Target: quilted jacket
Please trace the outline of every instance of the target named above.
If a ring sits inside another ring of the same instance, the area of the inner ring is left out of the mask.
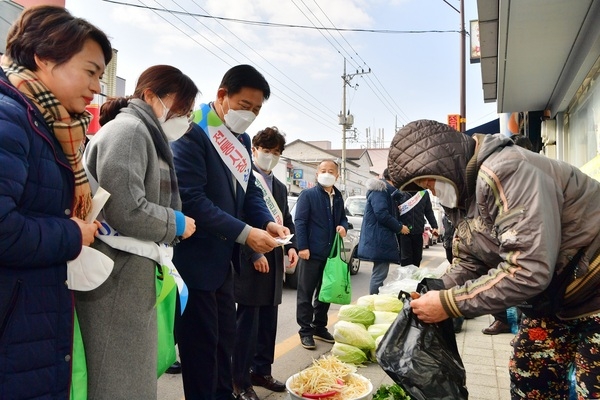
[[[600,293],[598,289],[600,278],[600,201],[600,183],[586,175],[572,165],[540,155],[513,145],[511,140],[501,135],[477,135],[473,138],[455,131],[448,126],[434,121],[421,120],[410,123],[399,131],[393,139],[389,155],[388,166],[391,178],[403,190],[413,185],[416,179],[426,177],[444,180],[454,185],[458,195],[458,208],[445,210],[456,228],[456,235],[452,244],[455,260],[443,277],[447,290],[440,292],[442,304],[450,316],[473,316],[499,312],[510,306],[518,305],[543,291],[549,284],[555,272],[562,272],[567,263],[583,248],[584,254],[578,263],[564,297],[564,303],[556,314],[566,320],[600,312]]]
[[[59,145],[39,112],[8,80],[0,68],[0,184],[0,399],[69,399],[73,322],[73,295],[66,285],[66,262],[79,254],[82,244],[81,233],[76,223],[70,220],[74,186],[74,175]]]

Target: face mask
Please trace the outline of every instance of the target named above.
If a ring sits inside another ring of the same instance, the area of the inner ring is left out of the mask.
[[[320,185],[324,187],[332,187],[334,184],[336,180],[335,176],[329,173],[321,173],[317,175],[317,180]]]
[[[280,157],[270,153],[266,153],[258,150],[256,150],[256,154],[255,163],[258,167],[264,171],[271,171],[276,166],[279,161]]]
[[[169,142],[177,141],[180,138],[189,130],[190,124],[188,117],[184,116],[179,117],[175,117],[170,119],[165,122],[161,122],[161,126],[163,131]]]
[[[435,191],[435,195],[439,200],[440,204],[448,208],[457,208],[457,196],[456,191],[453,186],[449,183],[444,181],[436,180],[434,187]]]
[[[252,123],[257,116],[251,111],[247,110],[234,110],[229,108],[228,112],[224,116],[224,122],[227,127],[231,132],[240,134],[245,132]],[[228,106],[229,102],[227,98]]]
[[[160,102],[163,107],[164,111],[162,116],[158,118],[158,121],[162,124],[166,122],[166,119],[168,114],[170,110],[171,109],[167,108],[160,98],[159,96],[158,98]]]
[[[107,256],[96,249],[85,246],[83,246],[80,255],[75,259],[67,262],[67,287],[72,290],[83,291],[89,291],[94,289],[101,285],[109,276],[113,270],[114,262]]]

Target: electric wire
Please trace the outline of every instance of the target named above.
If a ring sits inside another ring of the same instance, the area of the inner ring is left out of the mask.
[[[299,84],[293,79],[287,75],[247,43],[232,31],[228,28],[221,22],[217,20],[218,23],[225,29],[232,34],[245,45],[274,69],[290,81],[301,90],[311,97],[313,100],[319,104],[333,115],[335,115],[335,111],[332,110],[327,106],[319,99],[306,90],[303,86]],[[193,3],[199,7],[202,11],[210,15],[207,11],[194,0]],[[291,91],[293,90],[282,82],[278,81],[280,83],[285,87]],[[313,105],[312,102],[307,102],[313,106],[319,111],[323,110]],[[185,10],[185,9],[179,5],[180,9]],[[173,0],[176,4],[175,0]],[[303,98],[303,100],[307,100]],[[205,24],[202,25],[206,26]]]
[[[301,25],[277,23],[231,18],[195,13],[191,15],[201,18],[220,20],[235,23],[267,27],[286,28],[293,28],[314,30],[331,31],[335,30],[340,31],[366,33],[391,34],[419,34],[442,33],[460,33],[460,31],[454,30],[402,30],[380,29],[343,28],[320,27]],[[163,9],[146,6],[141,6],[134,4],[113,0],[101,0],[101,1],[114,4],[134,7],[139,8],[152,9],[158,11],[167,11]],[[173,11],[173,13],[190,15],[186,13],[183,12]]]
[[[327,19],[331,25],[335,28],[338,33],[342,38],[347,43],[350,48],[363,63],[373,75],[383,90],[387,94],[387,98],[391,100],[396,107],[400,114],[407,118],[405,122],[410,122],[410,119],[398,104],[397,104],[381,82],[375,72],[371,70],[371,69],[366,62],[358,53],[342,33],[338,30],[333,22],[325,12],[320,6],[316,0],[313,0],[316,5],[323,14]],[[369,75],[365,78],[372,81]],[[384,94],[378,90],[380,94]],[[395,113],[396,115],[399,113]]]
[[[293,101],[293,99],[281,90],[281,95],[275,91],[272,96],[295,108],[298,111],[317,122],[322,126],[333,131],[337,132],[337,126],[333,127],[335,125],[326,125],[326,122],[330,116],[326,116],[325,118],[316,119],[315,116],[298,107],[297,104],[292,104],[290,101],[284,100],[282,96],[286,96]],[[186,32],[181,29],[170,21],[159,15],[160,17],[179,31],[214,55],[230,67],[232,63],[226,61],[213,52],[207,47],[193,38]],[[213,45],[214,43],[184,21],[177,15],[172,15],[178,20]],[[299,97],[313,107],[319,112],[324,112],[317,107],[312,103],[299,95]],[[214,46],[219,49],[233,60],[234,63],[240,63],[235,58],[223,50],[218,46]],[[163,11],[169,12],[171,14],[175,14],[162,5],[158,0],[154,0],[159,6],[163,7]],[[251,59],[245,55],[234,46],[230,46],[241,55],[249,60]],[[266,71],[265,73],[280,83],[285,86],[281,81]],[[221,39],[220,35],[207,27],[211,32]],[[157,10],[151,10],[156,14],[158,14]],[[145,5],[142,0],[137,0],[144,5]],[[189,12],[185,12],[186,16],[190,14]],[[185,9],[176,3],[180,8]],[[225,39],[224,42],[229,44]],[[239,37],[237,38],[243,42]]]

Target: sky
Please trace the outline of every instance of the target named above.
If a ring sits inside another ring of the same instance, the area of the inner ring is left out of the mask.
[[[460,114],[460,25],[460,0],[127,0],[66,0],[66,7],[76,16],[86,19],[106,32],[118,53],[117,76],[126,79],[126,95],[132,95],[138,75],[154,64],[171,64],[192,78],[202,93],[197,102],[214,101],[221,78],[228,69],[237,64],[250,64],[257,68],[269,82],[272,94],[248,132],[251,136],[267,126],[276,126],[285,133],[288,144],[297,139],[308,141],[330,140],[334,149],[342,147],[342,130],[338,116],[343,108],[343,92],[346,88],[346,108],[354,117],[353,129],[347,132],[346,148],[389,147],[395,129],[417,119],[431,119],[446,123],[448,114]],[[466,100],[467,130],[496,118],[496,103],[483,103],[480,65],[466,62]],[[464,0],[466,30],[471,19],[477,19],[476,0]],[[226,19],[268,23],[273,25],[238,23]],[[344,59],[349,83],[344,86]],[[368,32],[364,30],[386,31],[391,33]],[[314,27],[334,28],[330,30],[319,30]],[[367,143],[367,129],[371,140]],[[372,142],[381,138],[379,145]]]

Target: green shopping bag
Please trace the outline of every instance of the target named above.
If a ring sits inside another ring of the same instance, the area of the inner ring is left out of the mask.
[[[87,400],[87,368],[85,352],[77,315],[75,310],[74,315],[73,349],[72,356],[72,374],[70,392],[70,400]]]
[[[333,245],[325,266],[322,281],[321,287],[318,298],[320,302],[339,304],[343,305],[351,303],[351,285],[350,272],[347,264],[341,257],[341,252],[343,249],[343,240],[337,232]]]
[[[161,267],[157,265],[156,274],[156,289],[157,301],[155,307],[157,311],[158,344],[157,351],[157,377],[160,377],[176,360],[176,354],[174,336],[174,322],[177,291],[174,279],[168,272],[168,267]]]

